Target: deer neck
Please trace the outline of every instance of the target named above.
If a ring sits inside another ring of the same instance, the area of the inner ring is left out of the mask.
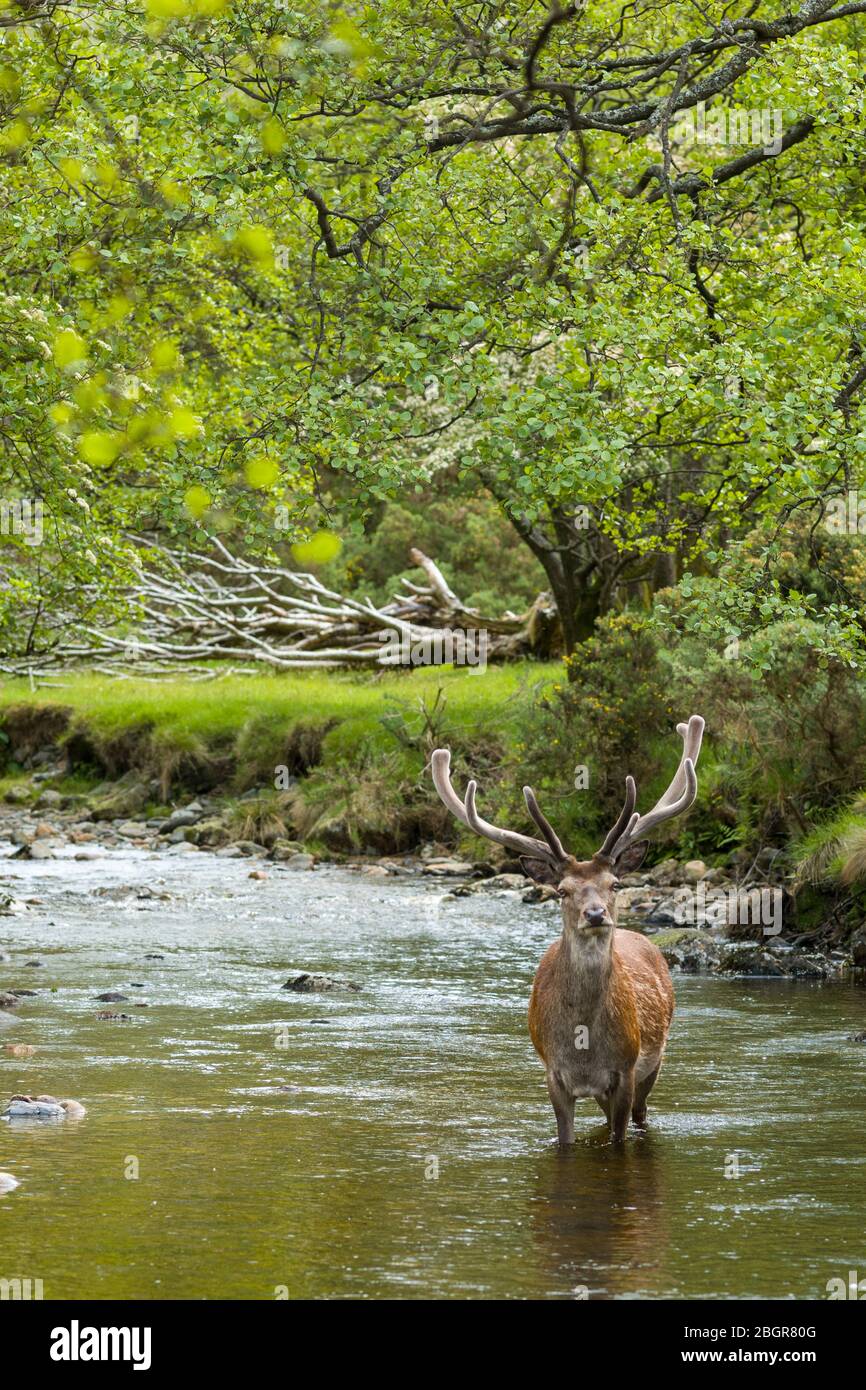
[[[606,993],[614,970],[613,941],[613,928],[603,930],[577,929],[566,925],[563,930],[558,962],[559,985],[562,996],[570,1004],[585,1008],[591,1004],[597,1004]]]

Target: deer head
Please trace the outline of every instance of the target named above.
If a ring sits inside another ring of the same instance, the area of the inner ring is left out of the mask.
[[[642,862],[648,846],[645,838],[656,826],[686,811],[693,804],[697,793],[696,765],[701,745],[705,721],[698,715],[692,715],[688,722],[676,725],[684,744],[679,766],[666,792],[651,810],[641,816],[636,810],[636,784],[631,776],[626,777],[626,794],[622,811],[592,859],[581,862],[567,852],[555,831],[542,812],[531,787],[522,788],[528,811],[543,839],[503,829],[484,820],[476,810],[476,781],[469,781],[463,802],[455,793],[450,778],[450,750],[438,749],[432,755],[432,778],[441,800],[461,823],[478,834],[516,853],[526,873],[536,881],[554,885],[563,901],[563,913],[566,925],[578,929],[611,930],[616,920],[615,899],[620,874],[636,870]]]

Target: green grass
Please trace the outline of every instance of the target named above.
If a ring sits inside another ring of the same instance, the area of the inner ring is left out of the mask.
[[[562,675],[560,664],[515,663],[474,674],[463,668],[439,667],[368,677],[351,674],[309,672],[281,675],[231,676],[200,684],[181,679],[149,684],[85,674],[67,676],[61,686],[31,691],[26,680],[4,682],[0,694],[0,709],[13,704],[58,704],[71,706],[105,737],[147,722],[180,742],[200,738],[209,743],[233,737],[254,718],[264,724],[278,720],[283,728],[306,720],[352,722],[354,732],[377,735],[379,719],[399,701],[417,707],[420,701],[433,702],[440,687],[445,694],[445,720],[465,728],[502,718],[503,734],[513,733],[519,723],[519,696]]]
[[[244,806],[238,812],[252,834],[258,819],[275,831],[339,846],[409,847],[421,840],[457,833],[423,773],[433,747],[447,744],[479,777],[489,794],[488,809],[498,804],[503,764],[520,764],[527,715],[540,690],[563,677],[559,664],[518,663],[475,674],[464,668],[441,667],[362,676],[335,672],[224,677],[203,684],[180,679],[152,684],[80,674],[67,677],[62,687],[31,691],[27,681],[8,682],[0,693],[0,728],[8,706],[66,706],[74,711],[69,735],[84,736],[85,763],[93,762],[94,778],[130,769],[160,781],[164,800],[204,786],[232,796],[255,785],[264,788],[262,807]],[[303,780],[273,809],[275,771],[281,765]]]
[[[863,883],[866,878],[866,805],[862,792],[850,805],[802,837],[794,848],[796,870],[794,880],[795,889],[831,881],[846,886]]]

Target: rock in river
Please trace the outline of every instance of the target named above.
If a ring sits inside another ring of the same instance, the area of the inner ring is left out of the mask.
[[[53,859],[55,856],[54,849],[43,843],[35,842],[31,844],[25,844],[10,857],[16,859],[43,860]]]
[[[115,825],[116,832],[125,839],[140,839],[146,837],[148,833],[148,828],[145,822],[131,820],[123,820]]]
[[[283,869],[293,871],[305,871],[314,869],[316,861],[314,855],[303,853],[298,853],[292,855],[283,862]]]
[[[656,933],[651,939],[661,952],[670,967],[677,968],[685,974],[697,974],[710,973],[718,965],[721,955],[719,944],[709,933],[696,928],[677,928]]]
[[[429,860],[422,869],[422,874],[437,877],[460,877],[472,875],[474,869],[474,864],[468,861],[462,861],[451,858]]]
[[[53,1096],[44,1095],[35,1097],[31,1096],[16,1095],[11,1098],[4,1114],[4,1118],[56,1119],[73,1118],[81,1118],[86,1114],[86,1110],[79,1102],[72,1100],[56,1100]]]
[[[356,983],[341,977],[331,977],[323,974],[309,973],[302,973],[286,982],[281,988],[299,993],[336,991],[349,992],[359,992],[362,987]]]
[[[758,977],[778,977],[825,978],[830,972],[828,964],[814,957],[792,951],[790,947],[783,951],[779,946],[771,949],[758,942],[724,943],[720,970],[724,973]]]
[[[183,809],[176,810],[165,820],[159,825],[159,833],[166,836],[175,830],[191,826],[202,820],[204,812],[200,805],[197,803]]]

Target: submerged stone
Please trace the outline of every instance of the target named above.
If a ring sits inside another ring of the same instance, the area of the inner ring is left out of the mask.
[[[310,973],[305,972],[294,977],[285,983],[281,988],[299,993],[340,991],[344,992],[358,992],[363,988],[359,984],[341,977],[332,977],[324,974]]]

